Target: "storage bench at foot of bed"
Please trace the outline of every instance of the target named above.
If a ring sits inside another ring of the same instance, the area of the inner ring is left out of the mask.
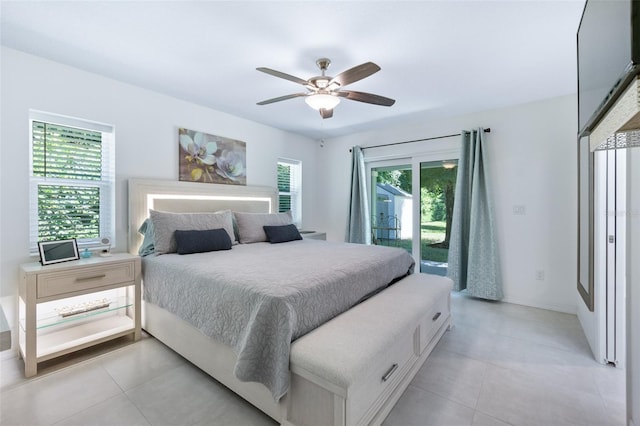
[[[365,302],[351,309],[292,343],[290,358],[291,374],[290,388],[286,400],[286,423],[302,426],[380,424],[388,414],[451,323],[450,304],[451,281],[444,277],[422,274],[412,274]]]

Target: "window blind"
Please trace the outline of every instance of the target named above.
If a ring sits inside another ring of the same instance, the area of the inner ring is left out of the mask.
[[[30,243],[30,250],[35,253],[38,241],[76,238],[81,246],[99,245],[98,240],[103,236],[110,236],[114,241],[114,184],[115,180],[113,128],[103,124],[34,111],[30,116],[31,120]]]
[[[279,159],[277,164],[278,168],[279,212],[291,211],[294,223],[300,227],[301,221],[301,162],[296,160],[284,159]]]
[[[102,133],[98,132],[33,121],[32,126],[32,137],[33,147],[32,153],[33,175],[42,177],[66,179],[101,180],[102,176]]]
[[[286,212],[291,210],[291,197],[290,193],[291,187],[291,168],[292,166],[288,164],[278,163],[278,180],[279,202],[279,213]]]

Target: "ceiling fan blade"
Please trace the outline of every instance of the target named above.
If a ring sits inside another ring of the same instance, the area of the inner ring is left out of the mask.
[[[334,93],[338,96],[346,98],[352,100],[372,104],[384,106],[392,106],[396,101],[393,99],[378,95],[363,92],[353,91],[338,91]]]
[[[296,94],[292,94],[274,98],[262,101],[257,103],[257,105],[264,105],[282,101],[295,98],[298,97],[307,96],[307,93],[294,93]]]
[[[340,86],[344,86],[355,82],[365,78],[375,73],[381,69],[378,65],[372,62],[367,62],[347,70],[338,75],[331,80],[328,85],[330,85],[337,82]]]
[[[326,109],[320,108],[322,109],[319,109],[320,114],[323,119],[331,118],[333,115],[333,109]]]
[[[297,77],[278,71],[268,68],[263,67],[259,67],[255,69],[270,75],[288,80],[299,84],[307,86],[309,84],[307,81]]]

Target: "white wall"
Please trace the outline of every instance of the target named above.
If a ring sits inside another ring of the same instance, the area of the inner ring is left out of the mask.
[[[178,180],[178,154],[177,127],[185,127],[247,142],[247,184],[276,186],[276,165],[278,156],[301,160],[303,167],[303,227],[317,228],[316,179],[316,157],[319,147],[311,139],[285,132],[230,115],[133,86],[3,47],[1,51],[1,87],[0,202],[2,206],[0,221],[0,249],[1,253],[0,294],[4,300],[14,298],[19,263],[38,260],[28,257],[29,223],[28,215],[29,147],[29,108],[115,125],[116,136],[116,251],[127,251],[127,180],[132,177]]]
[[[413,125],[391,126],[383,131],[363,133],[327,140],[320,153],[318,170],[333,170],[324,177],[324,186],[319,189],[319,205],[331,206],[326,215],[320,218],[321,228],[326,231],[329,240],[343,240],[347,221],[350,174],[350,147],[356,145],[365,146],[452,134],[479,127],[491,127],[491,133],[487,135],[490,177],[494,193],[499,245],[503,275],[505,301],[566,312],[576,313],[577,175],[576,129],[577,125],[576,96],[572,95],[503,109],[488,111],[432,122],[421,122],[418,117]],[[372,157],[457,149],[460,137],[366,150],[366,156]],[[513,215],[514,205],[525,206],[526,215]],[[545,280],[536,280],[536,270],[544,270]]]

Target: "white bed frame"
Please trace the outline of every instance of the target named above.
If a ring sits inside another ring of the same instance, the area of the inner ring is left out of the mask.
[[[152,335],[281,424],[292,425],[315,425],[381,424],[440,338],[451,325],[450,308],[450,284],[446,278],[414,274],[292,343],[290,361],[291,379],[289,392],[279,401],[274,401],[269,390],[261,384],[239,381],[233,374],[236,357],[232,349],[209,338],[185,321],[153,304],[143,302],[143,328]],[[269,187],[220,185],[167,181],[131,179],[129,183],[129,251],[135,255],[142,239],[137,230],[148,215],[149,209],[178,212],[215,211],[225,209],[254,212],[274,212],[277,205],[277,191]]]

